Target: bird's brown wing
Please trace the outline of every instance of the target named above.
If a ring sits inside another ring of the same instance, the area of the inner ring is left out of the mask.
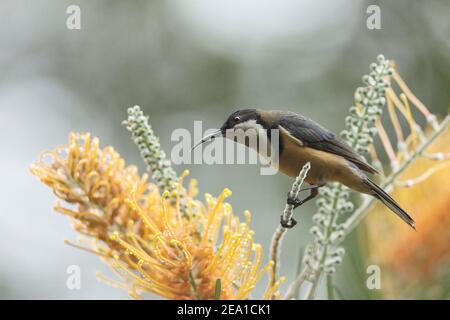
[[[369,165],[362,156],[357,153],[342,140],[333,133],[312,120],[294,113],[288,113],[280,117],[280,127],[288,132],[291,136],[299,141],[302,145],[319,150],[335,154],[343,157],[355,165],[360,169],[370,173],[378,173],[376,169]]]

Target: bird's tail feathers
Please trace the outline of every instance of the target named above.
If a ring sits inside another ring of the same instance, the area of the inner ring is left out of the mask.
[[[367,177],[364,182],[371,190],[373,192],[372,195],[378,199],[405,222],[415,230],[416,230],[415,222],[409,214],[401,208],[397,202],[393,198],[374,182]]]

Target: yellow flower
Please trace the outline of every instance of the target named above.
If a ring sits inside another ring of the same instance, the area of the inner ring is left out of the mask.
[[[141,298],[143,293],[150,292],[169,299],[210,299],[217,298],[218,283],[220,283],[220,299],[247,299],[258,282],[273,262],[262,267],[262,249],[260,245],[253,243],[253,232],[249,228],[250,214],[245,212],[246,221],[242,222],[233,213],[231,206],[223,201],[232,193],[227,188],[216,198],[206,193],[205,204],[195,199],[197,192],[195,179],[191,182],[187,191],[179,182],[170,194],[161,194],[156,185],[147,181],[147,174],[140,177],[135,166],[125,166],[125,162],[111,146],[101,149],[97,138],[92,139],[89,134],[71,134],[67,145],[43,154],[40,160],[31,167],[31,172],[52,189],[58,198],[64,201],[66,205],[57,203],[56,210],[72,218],[77,231],[91,239],[91,249],[85,249],[99,255],[116,270],[126,283],[116,283],[116,285],[127,289],[132,297]],[[266,290],[264,299],[277,294],[279,281]],[[180,214],[180,198],[187,203],[187,215]]]

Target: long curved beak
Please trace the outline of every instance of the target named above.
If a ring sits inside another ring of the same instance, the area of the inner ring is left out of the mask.
[[[218,137],[222,136],[222,131],[223,130],[219,129],[218,130],[204,137],[199,141],[195,144],[191,150],[191,151],[195,149],[198,146],[204,143],[205,142],[214,140],[217,136]]]

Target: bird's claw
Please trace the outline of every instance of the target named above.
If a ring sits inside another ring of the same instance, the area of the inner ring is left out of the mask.
[[[303,201],[291,196],[291,195],[290,191],[287,195],[287,203],[288,205],[292,205],[294,208],[295,209],[299,206],[303,204]]]
[[[294,227],[297,223],[297,222],[294,218],[290,218],[290,220],[286,220],[282,217],[284,216],[282,214],[280,218],[280,223],[283,228],[285,228],[289,229]]]

